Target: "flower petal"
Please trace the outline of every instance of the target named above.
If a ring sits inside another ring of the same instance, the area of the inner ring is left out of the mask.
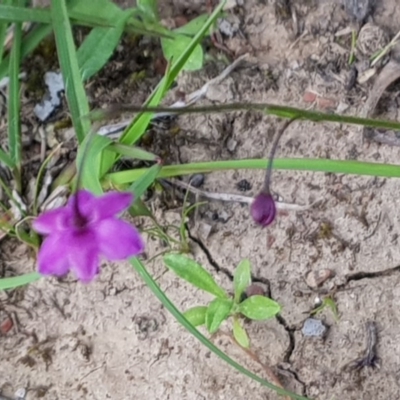
[[[110,218],[99,222],[92,228],[95,230],[98,240],[99,251],[103,256],[112,261],[115,260],[121,260],[140,254],[144,249],[144,243],[138,231],[133,226],[126,222],[114,218]]]
[[[99,220],[110,218],[121,212],[129,207],[132,202],[134,197],[132,193],[126,192],[121,193],[119,192],[109,192],[100,197],[95,198],[91,203],[90,218],[91,221],[101,221]]]
[[[69,228],[69,220],[71,222],[72,214],[69,208],[65,207],[61,207],[57,209],[45,212],[36,218],[33,223],[33,227],[38,233],[42,234],[47,235],[51,233],[64,231]]]
[[[38,273],[45,275],[52,275],[61,276],[67,274],[69,268],[69,264],[67,255],[65,251],[65,239],[63,235],[54,234],[47,237],[42,244],[39,251],[38,256]]]
[[[77,231],[73,233],[65,245],[68,246],[68,257],[70,264],[70,268],[74,273],[78,279],[85,283],[92,281],[99,271],[99,250],[97,244],[95,233],[91,230],[87,230]]]

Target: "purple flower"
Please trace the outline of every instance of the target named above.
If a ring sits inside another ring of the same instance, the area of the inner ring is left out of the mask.
[[[276,214],[276,207],[275,202],[273,198],[270,193],[266,192],[261,192],[254,200],[251,206],[251,214],[253,218],[256,223],[265,227],[269,225],[274,221]]]
[[[96,197],[86,190],[79,190],[76,195],[71,196],[66,206],[43,213],[34,221],[33,226],[36,231],[47,236],[41,246],[38,256],[38,269],[40,274],[62,276],[71,269],[78,279],[85,283],[92,281],[99,271],[100,258],[102,256],[111,261],[125,259],[136,255],[142,252],[144,248],[144,243],[138,231],[128,223],[118,219],[116,215],[129,207],[133,200],[133,195],[129,193],[110,192],[100,197]]]

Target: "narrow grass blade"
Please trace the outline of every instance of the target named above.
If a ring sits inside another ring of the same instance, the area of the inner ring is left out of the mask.
[[[77,53],[78,61],[83,79],[87,80],[100,70],[107,62],[113,53],[119,42],[127,21],[133,12],[129,10],[124,11],[109,1],[100,1],[96,0],[94,4],[81,2],[82,12],[86,7],[99,5],[102,6],[100,16],[107,15],[110,21],[113,21],[114,27],[102,27],[94,28],[86,38],[80,47]],[[93,12],[96,14],[98,13],[98,6]]]
[[[42,277],[41,276],[40,274],[36,272],[32,272],[34,273],[30,273],[19,276],[7,278],[4,278],[0,279],[0,290],[5,290],[12,289],[29,284],[38,280]]]
[[[78,141],[81,143],[90,128],[90,123],[88,118],[81,118],[89,113],[89,106],[81,76],[75,47],[70,23],[65,0],[51,0],[51,13],[59,61],[64,81],[66,95],[72,119]]]
[[[102,161],[103,152],[112,142],[112,140],[106,137],[97,135],[93,137],[89,137],[92,135],[87,135],[84,142],[83,142],[78,151],[77,161],[78,169],[82,175],[81,176],[81,183],[82,187],[89,190],[93,193],[99,195],[103,193],[103,190],[99,180],[100,172]],[[86,151],[88,141],[91,141],[90,146]]]
[[[34,50],[43,39],[49,35],[52,31],[52,25],[39,25],[35,27],[24,37],[21,50],[21,58],[24,58]],[[4,78],[8,73],[10,59],[9,55],[3,59],[0,65],[0,79]]]
[[[0,22],[0,66],[2,61],[4,53],[4,48],[5,40],[7,32],[8,24],[7,22]],[[0,6],[6,6],[10,4],[11,4],[12,0],[3,0],[2,3],[4,3]],[[1,16],[1,12],[0,14]]]
[[[144,174],[136,181],[130,186],[129,190],[133,192],[137,198],[140,198],[145,192],[154,182],[161,169],[160,165],[156,164],[151,167],[147,170],[146,174]]]
[[[171,86],[194,50],[201,40],[218,17],[226,1],[222,1],[216,8],[202,27],[186,48],[178,59],[174,61],[170,69],[166,74],[146,103],[146,105],[158,105],[167,91]],[[141,115],[137,117],[125,132],[120,141],[125,144],[133,144],[137,142],[144,133],[151,119],[151,114],[146,115]]]
[[[0,4],[0,21],[13,22],[29,22],[47,24],[51,24],[51,14],[50,10],[42,8],[35,8],[21,7],[13,5]],[[86,13],[77,12],[69,9],[68,14],[73,23],[84,26],[112,26],[112,20],[108,18],[107,19],[99,17],[92,13]]]
[[[134,257],[131,261],[132,266],[139,274],[153,293],[161,302],[164,306],[182,326],[212,352],[235,369],[242,374],[267,387],[280,395],[287,396],[296,400],[311,400],[307,398],[288,391],[274,385],[251,372],[233,360],[211,342],[193,326],[175,306],[169,299],[156,283],[140,260]]]
[[[50,12],[47,10],[38,8],[34,8],[22,7],[14,5],[4,5],[0,4],[0,21],[17,22],[27,22],[46,23],[50,23],[51,19]]]
[[[19,76],[21,56],[22,25],[18,23],[14,25],[14,32],[13,43],[10,56],[9,73],[10,83],[9,81],[8,104],[8,140],[10,156],[12,161],[15,166],[14,171],[17,189],[20,193],[21,189],[21,136],[20,113],[20,87]]]
[[[344,160],[316,159],[305,159],[274,159],[273,168],[279,170],[291,170],[304,171],[325,172],[366,176],[389,177],[400,178],[400,165]],[[205,162],[166,166],[162,168],[157,178],[167,178],[198,173],[207,173],[216,171],[229,170],[254,169],[266,169],[268,161],[264,159],[245,159],[243,160],[237,160]],[[120,185],[129,184],[138,179],[143,174],[148,170],[145,168],[111,173],[106,176],[104,180],[104,185]]]

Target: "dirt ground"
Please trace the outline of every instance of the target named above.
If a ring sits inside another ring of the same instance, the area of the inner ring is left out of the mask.
[[[252,261],[254,277],[283,308],[280,318],[266,322],[247,324],[253,348],[264,364],[270,367],[288,389],[317,400],[390,400],[400,398],[400,333],[397,325],[400,321],[399,251],[400,189],[397,179],[345,176],[325,173],[274,171],[272,188],[283,202],[307,205],[319,201],[318,205],[305,212],[282,212],[272,226],[262,229],[254,225],[247,206],[233,203],[210,202],[199,210],[198,218],[189,222],[194,257],[213,273],[224,287],[231,288],[231,273],[243,257]],[[89,287],[76,283],[72,276],[58,280],[44,279],[26,288],[0,294],[0,324],[11,316],[14,326],[0,333],[0,393],[13,400],[19,387],[28,389],[26,399],[62,400],[67,399],[179,399],[198,400],[235,399],[270,400],[278,398],[274,393],[234,371],[189,335],[158,302],[127,263],[104,265],[100,277]],[[228,11],[226,19],[238,28],[231,37],[223,36],[223,44],[231,55],[251,54],[248,60],[219,85],[211,89],[202,104],[220,104],[235,101],[268,102],[357,115],[361,111],[374,80],[348,88],[351,69],[348,65],[350,35],[339,38],[334,35],[348,27],[356,28],[357,24],[339,2],[304,0],[293,3],[297,24],[287,12],[272,1],[245,0],[242,5]],[[248,112],[237,112],[224,115],[182,116],[177,121],[180,131],[172,140],[169,132],[153,132],[155,148],[166,148],[172,162],[185,162],[266,157],[280,120]],[[360,127],[295,121],[284,135],[277,157],[333,158],[398,164],[399,148],[363,140]],[[146,264],[166,293],[182,311],[211,300],[166,271],[159,258]],[[236,184],[245,178],[252,185],[245,195],[256,195],[262,184],[263,171],[231,171],[207,175],[202,190],[242,194]],[[333,294],[339,313],[337,322],[328,309],[317,315],[329,328],[324,339],[304,337],[302,327],[317,299],[327,293]],[[34,261],[23,246],[6,240],[1,253],[3,276],[9,276],[34,270]],[[380,0],[367,20],[381,26],[391,39],[399,31],[400,9],[395,0]],[[182,74],[175,91],[190,93],[218,75],[226,65],[214,59],[200,72]],[[378,331],[377,353],[380,367],[352,370],[346,367],[366,352],[366,321],[375,321]],[[265,378],[265,371],[222,334],[212,340],[239,362]],[[173,17],[190,9],[190,15],[205,11],[205,3],[170,0],[163,5]],[[160,223],[180,224],[180,204],[156,210]],[[334,275],[318,289],[307,285],[307,274],[327,269]],[[394,87],[383,110],[388,117],[398,119],[398,92]],[[159,241],[149,238],[147,252],[150,257],[165,249]],[[123,101],[133,99],[138,86],[132,86]],[[212,232],[208,236],[201,233],[201,225],[212,225]],[[141,228],[148,226],[148,221],[136,220]],[[114,70],[122,66],[118,58]],[[221,329],[229,333],[229,323]]]

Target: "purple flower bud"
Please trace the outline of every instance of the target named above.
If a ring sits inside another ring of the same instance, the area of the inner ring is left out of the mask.
[[[264,192],[260,192],[254,200],[251,206],[251,214],[255,222],[260,225],[264,227],[268,226],[274,221],[276,214],[276,207],[275,202],[273,198],[270,193]]]

